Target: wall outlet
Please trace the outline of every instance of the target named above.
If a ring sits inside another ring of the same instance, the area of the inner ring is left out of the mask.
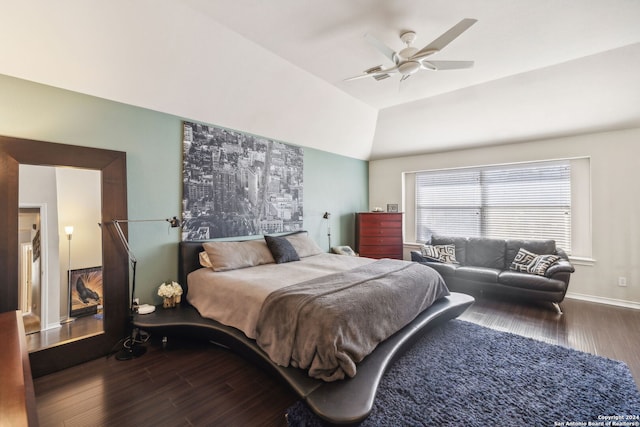
[[[627,279],[628,278],[620,276],[622,277],[618,277],[618,286],[622,287],[626,287],[627,285]]]

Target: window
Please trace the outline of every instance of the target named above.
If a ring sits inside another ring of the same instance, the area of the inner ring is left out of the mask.
[[[557,161],[423,172],[416,173],[416,240],[424,242],[431,234],[456,235],[470,237],[554,239],[557,245],[570,253],[571,249],[571,170],[570,161]]]

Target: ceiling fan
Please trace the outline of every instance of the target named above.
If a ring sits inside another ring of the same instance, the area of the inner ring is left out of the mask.
[[[478,21],[474,19],[467,18],[462,20],[425,47],[419,50],[411,45],[415,40],[417,34],[412,31],[405,31],[400,34],[400,39],[405,43],[406,47],[398,52],[394,51],[369,33],[365,36],[370,43],[395,65],[384,70],[381,65],[367,69],[360,75],[346,79],[346,81],[370,77],[379,81],[387,78],[396,73],[402,74],[401,81],[405,80],[422,69],[435,71],[442,70],[450,70],[471,68],[475,61],[449,61],[427,60],[428,57],[440,51],[470,27]]]

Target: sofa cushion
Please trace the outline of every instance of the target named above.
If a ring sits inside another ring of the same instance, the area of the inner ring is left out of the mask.
[[[426,258],[419,251],[415,251],[411,251],[411,260],[422,264],[430,267],[434,269],[444,277],[449,277],[453,275],[460,264],[449,264],[443,263],[436,261],[431,261]]]
[[[550,266],[557,262],[560,258],[559,256],[550,254],[540,255],[531,252],[521,247],[509,268],[515,271],[534,274],[542,276],[545,276],[547,271]]]
[[[567,289],[567,284],[560,280],[551,279],[537,275],[512,271],[504,271],[498,275],[498,283],[517,288],[530,289],[542,291],[557,292],[563,292]]]
[[[439,274],[445,278],[453,276],[458,268],[459,268],[459,264],[446,263],[442,263],[435,261],[420,262],[436,270]]]
[[[455,249],[455,244],[449,244],[447,245],[423,245],[421,248],[421,252],[424,257],[432,260],[450,264],[457,264]]]
[[[521,248],[536,254],[556,254],[556,245],[554,240],[536,240],[514,239],[508,239],[506,242],[506,265],[508,266],[512,264],[518,252]]]
[[[447,245],[451,244],[455,245],[456,260],[458,263],[465,264],[466,262],[466,252],[467,238],[463,237],[440,236],[436,235],[432,235],[430,239],[429,243],[433,245]]]
[[[484,267],[466,266],[459,266],[455,271],[455,275],[456,279],[463,279],[471,281],[490,283],[497,283],[499,274],[501,273],[501,269],[488,268]]]
[[[560,275],[565,274],[569,274],[575,272],[575,269],[569,260],[562,258],[548,268],[545,277],[552,277],[557,274]]]
[[[491,268],[501,270],[505,268],[505,256],[506,244],[505,240],[484,238],[470,238],[467,240],[466,253],[466,260],[464,265]]]

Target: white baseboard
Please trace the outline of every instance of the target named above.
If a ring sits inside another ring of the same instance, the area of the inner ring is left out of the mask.
[[[565,297],[567,298],[580,300],[622,307],[636,309],[640,310],[640,302],[629,301],[603,297],[574,293],[568,292]]]

